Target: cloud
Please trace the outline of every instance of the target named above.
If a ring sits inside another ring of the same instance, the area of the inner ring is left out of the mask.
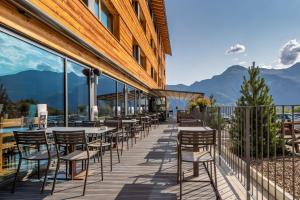
[[[288,41],[281,49],[280,52],[280,63],[284,65],[290,65],[296,62],[298,59],[300,52],[300,44],[296,39]]]
[[[239,65],[246,66],[247,64],[247,62],[246,61],[242,61],[238,63]]]
[[[246,48],[245,46],[240,44],[237,44],[232,46],[225,52],[228,54],[237,54],[245,52]]]

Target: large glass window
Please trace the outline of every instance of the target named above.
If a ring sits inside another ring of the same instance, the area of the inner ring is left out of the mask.
[[[135,106],[136,99],[135,99],[136,97],[135,92],[135,88],[131,86],[128,86],[127,92],[129,93],[127,94],[128,100],[128,107],[127,111],[128,115],[132,115],[135,114],[135,108],[136,104]]]
[[[143,113],[147,112],[149,111],[148,104],[149,106],[148,98],[147,94],[143,93],[139,94],[141,95],[140,98],[140,104],[141,108],[140,108]]]
[[[67,68],[68,91],[68,118],[70,125],[74,125],[72,124],[77,121],[88,120],[89,118],[89,79],[90,69],[78,64],[70,61],[68,61]]]
[[[117,114],[120,115],[124,116],[125,114],[125,94],[124,96],[125,92],[125,84],[121,82],[118,82],[118,99]]]
[[[47,104],[48,116],[48,126],[60,125],[64,125],[64,59],[45,50],[37,47],[22,40],[0,31],[0,129],[2,140],[0,140],[0,149],[3,150],[0,155],[4,160],[0,159],[0,181],[3,174],[8,174],[14,172],[12,169],[16,167],[17,157],[15,154],[15,145],[12,132],[15,130],[25,130],[30,127],[33,128],[37,126],[37,104]],[[25,166],[30,167],[29,162]],[[5,148],[1,148],[5,145]]]
[[[100,118],[111,117],[115,115],[116,103],[116,80],[112,79],[107,76],[103,75],[102,74],[99,78],[98,76],[97,95],[97,100],[98,110],[99,116]]]

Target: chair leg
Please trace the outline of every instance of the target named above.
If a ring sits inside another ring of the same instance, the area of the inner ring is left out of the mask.
[[[110,147],[110,171],[112,171],[112,144]]]
[[[100,148],[100,152],[101,158],[100,157],[101,167],[101,180],[103,181],[104,178],[102,177],[104,177],[103,172],[103,159],[102,152],[102,148]]]
[[[97,156],[98,164],[100,161],[100,153],[98,151]]]
[[[179,177],[180,169],[178,168],[180,168],[179,164],[180,166],[179,161],[179,152],[177,152],[177,185],[179,182]]]
[[[180,160],[179,163],[179,177],[180,191],[180,200],[182,199],[182,164]]]
[[[217,185],[219,185],[217,183],[216,163],[214,162],[214,175],[215,175],[215,183],[214,184],[215,184],[216,193],[218,191],[218,186]],[[217,194],[218,195],[218,194]],[[219,197],[219,196],[218,196]]]
[[[118,146],[118,141],[116,144],[117,155],[118,157],[118,161],[120,164],[120,158]]]
[[[37,178],[40,179],[40,161],[38,159],[37,164],[37,170],[38,168],[37,173]]]
[[[83,196],[85,196],[85,193],[87,180],[89,167],[89,157],[87,160],[87,164],[85,177],[84,184],[83,192]]]
[[[121,157],[123,154],[123,148],[124,144],[123,146],[124,140],[124,135],[122,134],[121,147]]]
[[[14,180],[12,188],[12,193],[16,192],[15,191],[16,186],[17,178],[18,177],[21,166],[22,159],[20,157],[17,170]]]
[[[49,159],[47,165],[45,173],[45,175],[42,187],[41,192],[42,194],[44,192],[44,188],[47,180],[48,173],[51,162],[51,159]]]
[[[53,195],[55,188],[56,181],[58,172],[60,165],[60,161],[58,158],[57,163],[57,164],[54,177],[53,184],[52,188],[51,195]]]
[[[65,176],[66,181],[68,178],[68,161],[66,161],[66,167],[65,172],[66,170]]]

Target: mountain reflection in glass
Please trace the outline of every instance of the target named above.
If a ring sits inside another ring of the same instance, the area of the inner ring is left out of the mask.
[[[98,79],[97,92],[97,100],[98,110],[99,116],[100,118],[111,117],[115,115],[116,103],[116,80],[112,79],[105,75],[101,75]]]
[[[88,120],[89,118],[89,75],[90,69],[78,64],[70,61],[68,61],[67,65],[67,69],[68,91],[68,118],[69,126],[74,126],[77,121],[81,121]]]
[[[136,104],[135,106],[136,99],[135,99],[136,97],[135,92],[135,88],[131,86],[128,86],[127,94],[128,100],[128,106],[127,111],[128,115],[132,115],[135,114],[135,108]]]
[[[118,82],[118,89],[117,87],[118,91],[117,90],[118,94],[118,99],[117,114],[120,116],[124,116],[125,114],[125,94],[124,96],[125,92],[125,84],[121,82]]]
[[[0,87],[1,127],[3,132],[6,132],[6,128],[15,127],[15,129],[26,126],[26,122],[29,112],[30,105],[43,104],[48,104],[49,125],[56,123],[63,123],[64,119],[63,115],[64,113],[64,66],[62,58],[49,52],[34,46],[0,31]],[[8,129],[10,133],[12,131]]]
[[[48,126],[60,125],[64,125],[64,59],[45,50],[17,38],[0,31],[0,133],[3,140],[0,140],[0,148],[5,144],[1,155],[4,161],[0,165],[0,180],[5,177],[1,174],[7,175],[14,172],[18,160],[18,156],[14,150],[14,142],[13,131],[20,130],[26,130],[37,127],[36,104],[47,104],[48,110]],[[33,168],[36,163],[29,162],[24,165],[24,169]]]

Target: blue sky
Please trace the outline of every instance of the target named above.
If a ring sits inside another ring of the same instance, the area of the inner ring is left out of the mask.
[[[285,68],[290,66],[299,60],[300,44],[300,11],[300,0],[165,0],[166,4],[173,56],[167,58],[167,84],[180,84],[178,83],[190,84],[196,81],[206,79],[221,73],[228,67],[235,64],[240,64],[244,66],[249,66],[252,61],[256,61],[259,66],[270,68]]]

